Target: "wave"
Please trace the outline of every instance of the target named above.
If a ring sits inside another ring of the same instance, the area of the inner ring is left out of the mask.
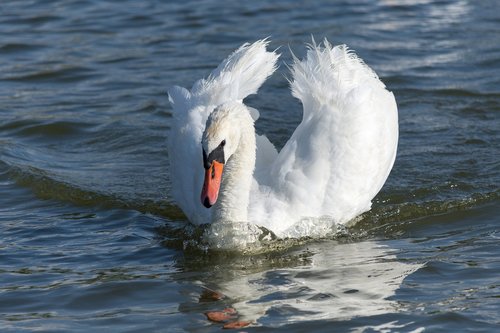
[[[473,208],[500,199],[500,190],[469,194],[460,198],[448,198],[440,200],[429,200],[424,196],[409,202],[411,195],[405,197],[400,194],[382,195],[374,204],[372,210],[362,215],[346,226],[333,224],[326,219],[313,222],[330,226],[327,232],[314,238],[288,239],[278,239],[270,230],[246,223],[230,223],[222,225],[208,225],[196,226],[189,224],[181,210],[174,204],[165,199],[157,200],[146,200],[135,197],[126,197],[78,186],[48,171],[33,166],[21,165],[10,162],[0,161],[0,177],[14,182],[18,186],[30,189],[36,197],[42,200],[52,200],[69,203],[76,206],[97,207],[107,209],[120,209],[133,210],[160,217],[163,222],[156,229],[156,237],[164,246],[190,252],[222,251],[234,250],[253,254],[279,251],[313,241],[325,239],[347,242],[380,237],[398,238],[407,233],[407,230],[421,219]],[[429,192],[425,188],[418,192]]]
[[[207,225],[196,226],[176,223],[172,224],[168,223],[163,226],[157,228],[157,233],[165,247],[181,249],[188,253],[209,252],[235,252],[254,255],[258,254],[285,250],[308,243],[326,240],[334,240],[342,243],[380,238],[399,238],[405,235],[422,220],[437,216],[475,209],[483,205],[500,200],[500,191],[493,192],[473,194],[466,198],[442,201],[407,202],[387,205],[383,204],[375,204],[372,210],[358,217],[346,225],[332,225],[328,219],[318,219],[314,222],[319,225],[328,225],[329,231],[318,237],[291,238],[279,239],[270,230],[246,223],[227,223],[216,225]]]
[[[97,75],[90,69],[85,67],[70,65],[62,65],[51,68],[45,68],[48,66],[40,66],[41,70],[29,71],[25,73],[17,73],[8,75],[3,78],[4,80],[9,81],[28,83],[50,82],[57,83],[73,83],[87,80]]]
[[[43,139],[49,138],[60,138],[83,133],[86,130],[92,125],[80,122],[65,121],[45,122],[42,123],[38,121],[27,119],[23,120],[17,120],[5,123],[0,126],[0,132],[4,133],[9,132],[23,138],[37,137],[36,138],[42,137]]]
[[[474,193],[460,199],[437,200],[417,202],[406,202],[388,205],[377,204],[368,212],[362,215],[350,226],[349,231],[350,237],[357,238],[376,237],[380,236],[389,237],[399,237],[406,229],[411,224],[421,219],[468,210],[493,202],[500,200],[500,190],[483,193]]]
[[[42,200],[54,200],[69,203],[78,206],[83,206],[98,207],[108,209],[129,209],[160,216],[172,220],[185,220],[184,214],[174,205],[166,201],[140,200],[130,199],[126,199],[111,193],[105,193],[83,188],[61,179],[47,171],[31,166],[14,165],[0,160],[0,169],[4,170],[2,173],[2,177],[12,180],[19,186],[29,188],[34,194],[38,198]]]
[[[3,45],[0,46],[0,52],[5,54],[12,53],[24,52],[37,50],[42,48],[46,46],[45,45],[33,44],[19,43],[15,42],[17,43],[7,43]]]

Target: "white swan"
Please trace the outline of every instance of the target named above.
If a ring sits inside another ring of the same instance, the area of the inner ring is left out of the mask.
[[[398,139],[398,117],[395,99],[373,71],[344,45],[333,47],[325,40],[323,45],[310,45],[305,61],[296,59],[291,68],[293,79],[291,83],[292,94],[303,103],[303,119],[279,154],[266,137],[255,135],[254,122],[258,117],[258,111],[245,105],[243,99],[256,91],[276,69],[277,53],[266,51],[268,40],[261,40],[251,44],[244,44],[220,64],[207,79],[198,80],[190,91],[176,86],[169,90],[169,98],[173,106],[173,123],[169,138],[170,171],[173,188],[173,197],[192,223],[219,225],[229,222],[246,222],[269,229],[279,237],[325,236],[335,223],[345,223],[371,208],[372,199],[380,190],[388,176],[395,159]]]

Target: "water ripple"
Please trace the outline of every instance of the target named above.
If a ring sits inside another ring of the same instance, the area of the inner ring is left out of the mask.
[[[202,313],[234,306],[242,319],[252,320],[259,331],[374,331],[471,330],[494,331],[498,325],[498,219],[500,171],[499,118],[500,103],[498,5],[494,0],[476,2],[443,0],[296,2],[284,0],[221,4],[215,1],[173,2],[31,0],[2,2],[0,63],[0,331],[158,331],[214,331],[223,326],[206,321]],[[400,114],[400,145],[394,169],[371,211],[361,216],[357,224],[323,239],[277,240],[262,230],[259,251],[220,251],[206,246],[206,229],[189,226],[184,215],[171,201],[166,144],[171,117],[166,91],[173,83],[189,87],[196,79],[204,76],[241,43],[271,36],[271,45],[283,54],[278,72],[247,102],[262,112],[256,127],[281,148],[301,119],[301,104],[291,96],[286,79],[291,58],[288,47],[301,58],[311,35],[350,45],[380,76],[397,98]],[[222,293],[221,301],[202,297],[207,289]]]

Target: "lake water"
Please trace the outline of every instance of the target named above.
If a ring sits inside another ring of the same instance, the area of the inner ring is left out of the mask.
[[[497,0],[440,0],[358,1],[232,1],[27,1],[2,1],[0,8],[0,331],[5,332],[41,331],[50,332],[219,332],[223,324],[209,322],[203,313],[233,307],[238,311],[239,319],[253,322],[247,332],[494,332],[500,329],[500,7]],[[312,34],[318,40],[326,37],[335,44],[346,43],[377,72],[399,101],[400,141],[397,160],[388,181],[358,225],[334,238],[280,244],[256,254],[204,251],[196,247],[196,232],[186,226],[186,219],[170,198],[170,185],[166,144],[171,117],[166,91],[173,84],[188,86],[205,75],[241,43],[271,36],[271,48],[280,48],[282,64],[276,73],[248,103],[262,112],[256,127],[281,148],[301,118],[301,104],[291,96],[286,79],[292,51],[302,57]],[[225,295],[220,301],[206,296],[209,289]]]

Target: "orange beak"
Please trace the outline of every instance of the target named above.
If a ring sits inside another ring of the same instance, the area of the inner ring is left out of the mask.
[[[205,207],[209,208],[215,204],[217,200],[218,196],[223,172],[224,164],[214,160],[212,164],[209,169],[206,169],[204,182],[201,194],[201,202]]]

